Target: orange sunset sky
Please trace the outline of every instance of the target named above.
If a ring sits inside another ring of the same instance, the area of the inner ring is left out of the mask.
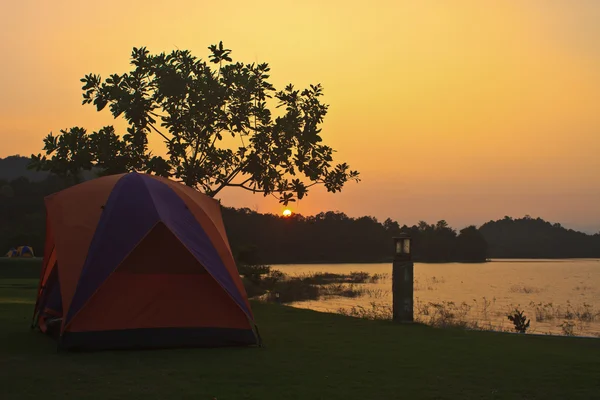
[[[593,233],[600,229],[600,0],[417,1],[211,1],[43,1],[2,1],[0,7],[0,156],[39,153],[44,135],[77,125],[93,130],[114,122],[108,111],[97,113],[92,106],[81,106],[81,77],[90,72],[106,75],[126,72],[132,47],[147,46],[151,52],[188,49],[201,58],[208,57],[207,46],[222,40],[236,61],[270,63],[272,81],[278,89],[290,82],[301,87],[320,82],[325,88],[325,101],[332,106],[323,126],[323,139],[338,151],[337,157],[362,173],[362,183],[350,183],[341,195],[314,190],[292,210],[306,215],[325,210],[340,210],[352,216],[372,215],[382,220],[389,216],[404,224],[445,219],[456,229],[509,215],[519,217],[527,214]],[[231,189],[222,192],[223,204],[277,213],[282,211],[276,200]]]

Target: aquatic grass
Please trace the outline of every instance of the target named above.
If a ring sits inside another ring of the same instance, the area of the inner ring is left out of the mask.
[[[436,286],[445,283],[446,281],[444,277],[438,277],[434,276],[430,278],[425,278],[424,283],[417,278],[414,279],[414,291],[421,291],[426,290],[431,291],[436,290]]]
[[[535,320],[539,322],[550,321],[555,319],[572,320],[576,320],[585,323],[590,323],[600,319],[600,312],[595,310],[592,305],[585,302],[574,307],[569,300],[566,305],[554,307],[553,303],[537,303],[531,302],[530,305],[533,309],[535,313]]]
[[[471,307],[467,303],[456,304],[452,302],[445,302],[437,303],[433,302],[423,303],[417,301],[415,308],[419,310],[415,315],[415,322],[440,328],[451,328],[482,331],[509,332],[510,330],[501,326],[495,325],[490,322],[482,323],[476,320],[470,320],[466,317]],[[391,320],[393,315],[393,309],[391,305],[387,303],[375,302],[370,302],[368,307],[358,305],[350,307],[342,307],[338,308],[337,313],[347,316],[372,320]]]
[[[386,273],[376,273],[372,275],[371,275],[368,280],[368,283],[377,283],[381,281],[384,281],[390,278],[390,274]]]
[[[509,290],[513,293],[526,293],[524,294],[538,293],[542,291],[542,289],[530,286],[522,285],[512,285]]]
[[[563,321],[563,322],[560,326],[562,330],[563,335],[568,336],[573,336],[576,334],[574,333],[575,323],[572,321]]]
[[[424,303],[424,302],[417,301],[415,304],[416,314],[417,318],[428,325],[436,327],[448,327],[452,326],[459,327],[465,327],[468,323],[467,316],[472,307],[472,306],[464,302],[457,304],[451,301],[433,302]]]
[[[594,312],[592,304],[584,303],[583,304],[577,307],[575,311],[575,315],[577,320],[584,322],[593,322],[599,314],[600,313]]]
[[[477,299],[473,299],[475,306],[479,308],[479,312],[483,320],[488,320],[490,311],[495,305],[496,301],[496,300],[495,296],[492,300],[487,299],[487,297],[483,296],[481,302],[478,302]]]
[[[364,283],[369,282],[370,276],[370,274],[366,272],[362,271],[358,272],[350,272],[348,278],[351,282],[356,283]]]
[[[368,289],[364,289],[364,295],[369,297],[372,298],[378,299],[386,297],[391,295],[391,291],[387,290],[379,289],[370,289],[366,288]]]
[[[529,305],[533,308],[535,321],[540,322],[547,321],[555,319],[557,311],[554,307],[553,303],[536,303],[532,301]]]
[[[336,283],[353,283],[357,284],[368,283],[377,283],[378,281],[386,278],[387,274],[369,274],[368,272],[360,271],[354,271],[347,274],[339,274],[323,272],[313,273],[304,273],[293,276],[290,278],[296,278],[301,280],[308,284],[317,285],[326,285]]]
[[[296,279],[301,281],[306,284],[315,285],[324,285],[339,282],[344,279],[345,280],[343,276],[339,274],[327,273],[304,273],[292,276],[289,276],[288,279]]]
[[[393,315],[392,305],[391,307],[389,304],[383,303],[370,302],[369,305],[371,307],[355,306],[348,308],[339,308],[337,312],[338,313],[345,316],[353,317],[371,320],[391,320]]]
[[[354,284],[349,284],[337,283],[335,284],[328,285],[319,288],[319,294],[322,296],[336,296],[354,298],[362,296],[364,293],[365,289],[361,288]]]
[[[247,275],[242,278],[249,298],[270,302],[288,303],[311,300],[318,300],[324,297],[331,297],[336,296],[340,297],[355,298],[363,296],[381,297],[385,295],[384,291],[379,291],[362,287],[363,283],[378,281],[385,278],[385,274],[375,274],[371,275],[365,272],[352,272],[348,274],[316,273],[307,273],[295,275],[287,275],[280,271],[269,269],[266,273]]]

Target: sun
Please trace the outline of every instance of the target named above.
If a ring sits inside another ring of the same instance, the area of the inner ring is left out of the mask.
[[[292,211],[289,209],[285,209],[282,213],[283,217],[288,217],[292,215]]]

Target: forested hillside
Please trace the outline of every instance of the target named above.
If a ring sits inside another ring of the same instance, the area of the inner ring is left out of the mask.
[[[497,221],[491,221],[482,225],[479,229],[489,244],[489,258],[570,258],[574,257],[593,258],[600,257],[600,234],[590,235],[562,227],[559,223],[551,223],[539,218],[526,217],[518,219],[507,217]]]
[[[45,179],[49,176],[49,172],[27,170],[27,166],[30,161],[29,157],[23,157],[19,155],[15,155],[4,158],[0,158],[0,180],[7,181],[13,180],[22,177],[26,178],[32,181],[40,181]]]
[[[10,181],[19,178],[26,178],[31,181],[35,182],[39,182],[49,177],[51,173],[43,171],[38,171],[27,168],[31,160],[29,157],[24,157],[19,155],[15,155],[4,158],[0,158],[0,180],[5,181]],[[95,173],[90,171],[82,171],[82,179],[87,180],[96,177]]]

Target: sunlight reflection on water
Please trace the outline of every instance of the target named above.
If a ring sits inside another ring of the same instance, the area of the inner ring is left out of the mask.
[[[600,259],[573,259],[569,260],[496,260],[483,264],[448,263],[442,264],[415,263],[415,318],[420,318],[419,312],[424,310],[423,306],[430,302],[436,303],[452,301],[456,304],[466,303],[470,308],[466,319],[501,329],[511,329],[513,324],[505,318],[508,311],[518,306],[531,320],[530,333],[544,333],[563,334],[562,323],[570,317],[575,324],[574,331],[575,335],[600,336]],[[354,306],[370,307],[371,302],[391,306],[391,263],[383,264],[340,264],[274,265],[272,267],[290,275],[323,272],[346,274],[355,271],[364,271],[370,274],[387,274],[388,278],[375,283],[360,284],[367,290],[366,294],[358,298],[329,297],[314,301],[295,302],[293,306],[328,312],[338,312],[339,308],[348,309]]]

